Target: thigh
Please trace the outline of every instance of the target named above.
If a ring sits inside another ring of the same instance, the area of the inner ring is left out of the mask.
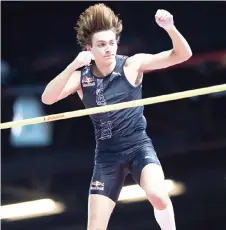
[[[135,181],[139,184],[141,184],[142,178],[147,176],[142,176],[148,174],[150,177],[151,175],[149,174],[148,172],[147,174],[145,169],[145,174],[143,173],[146,166],[151,164],[152,165],[156,165],[153,167],[158,168],[162,169],[161,168],[161,164],[159,160],[155,150],[153,146],[151,141],[144,144],[135,152],[132,160],[130,164],[130,171]]]
[[[116,202],[118,199],[118,197],[123,186],[126,174],[126,166],[118,154],[110,154],[112,155],[101,156],[97,157],[94,168],[89,191],[90,194],[97,194],[105,196],[109,198],[113,201]]]
[[[140,178],[140,185],[147,194],[152,193],[158,192],[159,193],[166,193],[166,189],[165,182],[164,184],[165,178],[164,173],[162,168],[161,165],[160,165],[153,163],[149,163],[151,164],[147,164],[142,170]]]
[[[88,218],[87,229],[90,230],[96,229],[101,230],[106,230],[107,228],[110,217],[115,206],[115,202],[109,198],[105,196],[97,194],[91,194],[89,195],[88,208]]]
[[[117,155],[111,156],[98,157],[95,163],[92,179],[90,184],[89,195],[89,200],[88,223],[88,229],[93,230],[91,229],[96,229],[105,230],[107,227],[109,219],[117,201],[125,179],[126,173],[126,168]]]
[[[148,199],[154,207],[160,210],[161,210],[165,209],[170,201],[166,185],[164,179],[164,173],[162,167],[159,165],[154,163],[150,163],[145,166],[142,170],[140,180],[140,185],[145,192]]]

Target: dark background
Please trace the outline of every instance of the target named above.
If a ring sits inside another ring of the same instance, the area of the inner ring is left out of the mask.
[[[2,229],[7,230],[81,230],[86,229],[88,189],[92,172],[95,143],[92,126],[89,116],[30,126],[15,130],[19,134],[13,140],[11,128],[1,131],[2,154],[1,167],[2,205],[49,197],[64,203],[67,210],[62,214],[14,222],[2,221]],[[145,114],[148,124],[147,132],[152,138],[165,172],[167,178],[182,181],[188,189],[184,195],[172,198],[174,205],[178,230],[221,230],[226,229],[226,105],[225,92],[147,106],[145,106]],[[40,98],[45,86],[76,57],[80,49],[76,42],[76,35],[73,28],[80,13],[95,2],[6,2],[1,2],[2,16],[1,46],[2,50],[1,63],[2,108],[1,113],[2,122],[12,121],[16,115],[23,119],[85,108],[76,94],[51,106],[42,105]],[[167,69],[145,74],[142,93],[144,98],[186,90],[226,83],[226,31],[225,27],[226,17],[226,2],[105,2],[119,14],[124,24],[119,53],[127,55],[132,55],[138,52],[155,53],[171,48],[171,42],[165,31],[158,27],[154,20],[154,15],[158,9],[166,9],[174,15],[175,25],[188,41],[193,51],[193,57],[186,63]],[[108,229],[152,230],[159,229],[154,219],[152,208],[147,201],[129,204],[118,204],[113,214]],[[129,176],[124,184],[134,184]]]

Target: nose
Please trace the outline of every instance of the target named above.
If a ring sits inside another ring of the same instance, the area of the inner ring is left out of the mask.
[[[108,45],[107,44],[105,50],[108,54],[110,51],[110,46]]]

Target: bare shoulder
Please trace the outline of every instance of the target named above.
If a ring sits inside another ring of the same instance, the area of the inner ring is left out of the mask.
[[[75,93],[76,91],[80,96],[81,94],[81,86],[80,81],[81,75],[81,71],[74,71],[70,76],[70,77],[68,81],[60,94],[57,100],[58,101],[63,99],[70,95]]]
[[[79,70],[77,70],[73,72],[71,76],[72,77],[75,79],[80,79],[81,77],[81,71]]]
[[[77,71],[77,70],[73,72],[70,77],[63,91],[64,92],[67,94],[71,94],[76,92],[77,91],[81,89],[80,79],[81,77],[81,71]]]
[[[138,53],[136,54],[135,54],[127,58],[125,65],[125,66],[129,67],[127,66],[132,66],[137,68],[139,70],[141,65],[144,58],[148,56],[150,59],[153,55],[152,54]]]
[[[76,70],[78,71],[74,71],[71,77],[71,78],[73,82],[70,83],[75,86],[73,90],[73,93],[77,92],[77,93],[81,100],[83,99],[83,94],[81,84],[81,70]]]
[[[138,59],[139,59],[137,54],[134,55],[129,57],[128,57],[125,63],[126,68],[127,67],[131,65],[134,65],[132,66],[137,65],[137,63]]]
[[[141,53],[137,53],[133,55],[129,57],[128,57],[127,61],[130,63],[133,63],[138,61],[139,63],[139,60],[148,55],[149,56],[154,56],[151,54]]]
[[[140,64],[138,56],[135,53],[135,55],[128,57],[126,61],[124,66],[124,70],[125,76],[130,83],[131,85],[135,86],[139,85],[142,81],[143,77],[143,75],[140,71]]]
[[[77,70],[73,72],[69,80],[69,84],[70,84],[74,85],[78,90],[81,86],[80,83],[81,75],[81,71]]]

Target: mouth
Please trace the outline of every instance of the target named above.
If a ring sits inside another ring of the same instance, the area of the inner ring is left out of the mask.
[[[108,58],[113,57],[113,54],[109,55],[106,55],[103,57]]]

